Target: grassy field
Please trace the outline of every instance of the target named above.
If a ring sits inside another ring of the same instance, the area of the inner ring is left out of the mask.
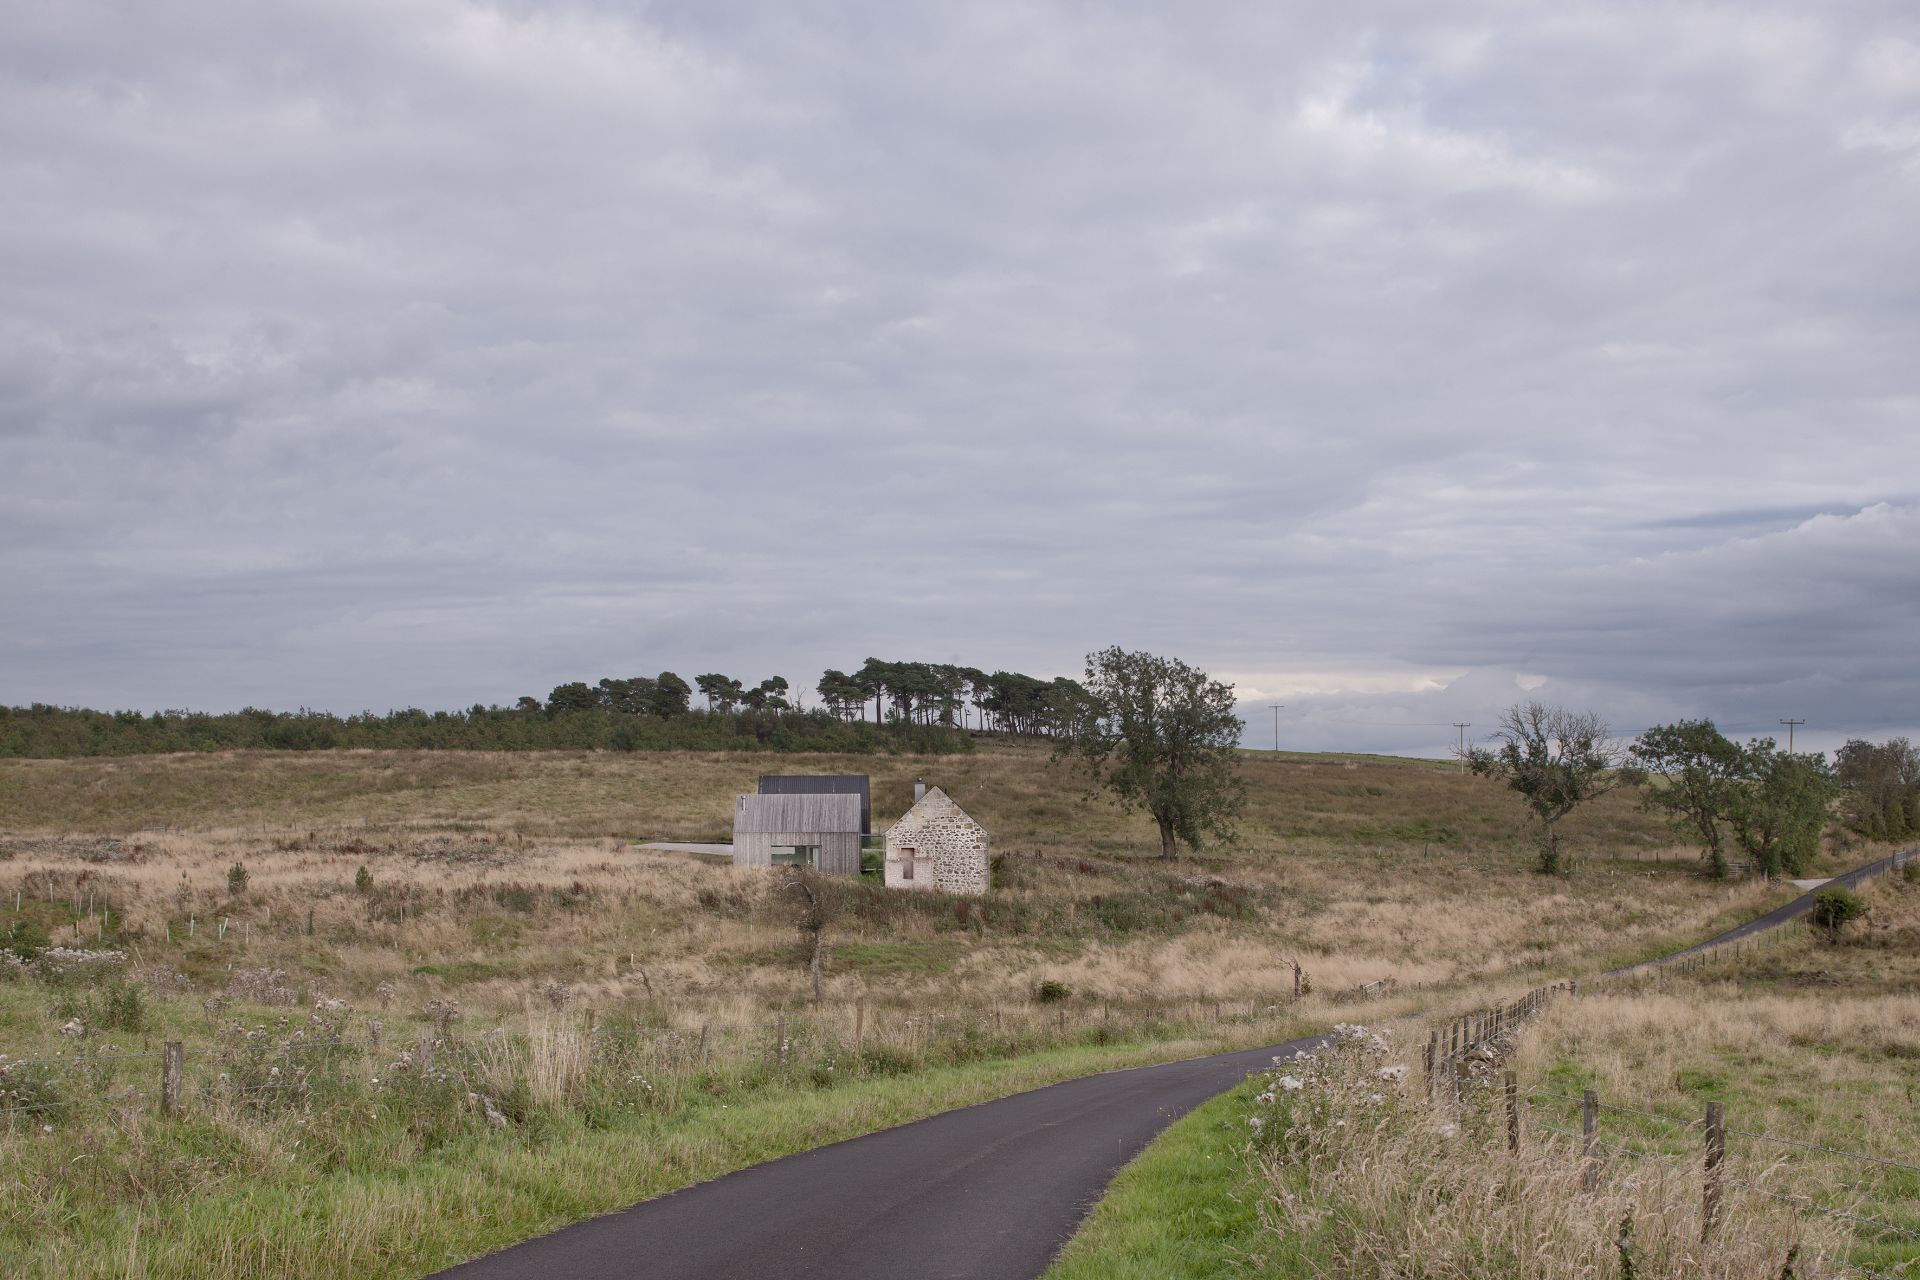
[[[906,808],[917,773],[946,788],[993,833],[996,889],[983,902],[851,884],[827,940],[825,1005],[811,1007],[791,925],[766,875],[635,847],[640,839],[724,837],[733,797],[768,764],[751,756],[339,752],[0,762],[0,943],[26,954],[48,944],[119,956],[0,967],[0,1052],[18,1059],[152,1053],[171,1038],[188,1046],[183,1117],[156,1117],[152,1058],[0,1070],[16,1106],[0,1130],[9,1194],[1,1229],[48,1275],[111,1246],[156,1275],[176,1273],[202,1213],[283,1198],[261,1251],[234,1255],[222,1275],[274,1275],[299,1235],[304,1270],[356,1274],[391,1240],[352,1205],[387,1203],[367,1187],[472,1188],[477,1169],[515,1187],[542,1177],[555,1148],[792,1094],[760,1144],[727,1148],[736,1162],[846,1132],[837,1099],[930,1071],[983,1072],[984,1088],[1022,1087],[1013,1058],[1065,1050],[1088,1070],[1198,1033],[1212,1043],[1474,999],[1688,941],[1778,900],[1763,884],[1710,884],[1654,821],[1616,797],[1566,824],[1576,875],[1538,878],[1517,805],[1498,786],[1432,763],[1248,754],[1249,814],[1240,846],[1166,866],[1148,821],[1097,801],[1033,744],[994,744],[968,757],[780,757],[782,772],[872,771],[877,829]],[[436,1260],[583,1212],[586,1201],[557,1194],[539,1215],[511,1205],[422,1237]],[[630,1197],[702,1174],[670,1145],[609,1195]],[[442,1203],[392,1200],[395,1221],[444,1216]],[[778,1062],[776,1019],[789,1019],[789,1060]],[[1384,1000],[1356,993],[1381,978],[1397,984]],[[1292,960],[1311,989],[1294,1001]]]
[[[1593,1088],[1603,1101],[1635,1109],[1603,1113],[1602,1134],[1637,1151],[1687,1153],[1698,1147],[1698,1131],[1685,1128],[1713,1100],[1727,1107],[1729,1176],[1773,1194],[1804,1198],[1819,1207],[1891,1225],[1887,1231],[1862,1224],[1852,1261],[1886,1271],[1903,1262],[1920,1271],[1920,878],[1887,877],[1867,887],[1870,914],[1831,942],[1811,927],[1782,930],[1771,944],[1693,971],[1607,985],[1553,1009],[1523,1041],[1514,1065],[1524,1079],[1562,1098]],[[1578,1110],[1542,1096],[1534,1101],[1548,1123],[1565,1124]],[[1851,1160],[1787,1143],[1807,1143],[1894,1161],[1909,1169]]]
[[[699,1082],[675,1105],[530,1110],[501,1135],[484,1126],[452,1124],[423,1145],[422,1118],[379,1101],[365,1117],[294,1108],[251,1116],[215,1106],[175,1123],[124,1120],[109,1133],[34,1130],[5,1139],[7,1211],[0,1219],[0,1247],[9,1276],[42,1280],[121,1277],[415,1276],[627,1204],[759,1162],[968,1104],[1097,1072],[1242,1047],[1283,1032],[1261,1029],[1107,1045],[1077,1045],[1000,1058],[822,1083],[805,1070]]]
[[[1476,1075],[1461,1104],[1424,1088],[1418,1056],[1424,1025],[1353,1036],[1345,1048],[1247,1085],[1177,1123],[1123,1173],[1047,1279],[1117,1275],[1161,1278],[1405,1276],[1535,1278],[1908,1275],[1920,1266],[1920,875],[1872,884],[1868,918],[1832,941],[1805,925],[1790,926],[1700,968],[1584,985],[1579,997],[1560,999],[1517,1035],[1505,1058]],[[1708,1100],[1724,1104],[1729,1128],[1724,1205],[1711,1248],[1701,1246],[1702,1111]],[[1581,1189],[1580,1139],[1578,1095],[1590,1087],[1601,1097],[1601,1161],[1591,1190]],[[1510,1154],[1500,1071],[1511,1067],[1520,1086],[1522,1149]]]

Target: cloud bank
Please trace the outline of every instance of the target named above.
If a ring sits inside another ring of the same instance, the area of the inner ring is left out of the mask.
[[[456,706],[542,692],[564,679],[669,668],[812,677],[874,654],[1065,674],[1107,642],[1173,652],[1240,682],[1257,744],[1278,701],[1289,745],[1434,751],[1522,689],[1597,706],[1623,727],[1697,713],[1751,732],[1793,715],[1841,736],[1920,725],[1911,640],[1919,617],[1920,22],[1905,5],[1379,5],[1360,16],[1309,5],[846,7],[813,14],[774,4],[178,3],[11,5],[0,63],[0,699],[114,706]]]

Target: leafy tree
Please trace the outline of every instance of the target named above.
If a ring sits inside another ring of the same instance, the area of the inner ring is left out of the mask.
[[[1726,816],[1741,847],[1768,878],[1801,872],[1818,851],[1838,786],[1835,774],[1822,755],[1781,752],[1771,737],[1751,740],[1743,752],[1743,774],[1729,793]]]
[[[958,668],[965,690],[965,696],[979,714],[982,729],[985,728],[985,711],[982,702],[988,691],[990,677],[984,672],[976,668]]]
[[[789,687],[788,682],[782,677],[775,676],[762,681],[758,686],[744,692],[741,699],[748,708],[754,710],[782,710],[790,707],[786,697]]]
[[[1867,904],[1861,896],[1841,885],[1823,888],[1816,894],[1812,909],[1812,922],[1826,930],[1830,942],[1836,940],[1840,929],[1846,924],[1867,914]]]
[[[666,718],[689,714],[692,689],[686,681],[671,671],[663,671],[654,679],[650,703],[651,714]]]
[[[891,691],[891,665],[869,656],[852,677],[866,692],[867,697],[874,701],[874,724],[880,724],[882,717],[882,697]]]
[[[1610,730],[1600,715],[1532,702],[1502,712],[1495,735],[1497,747],[1470,749],[1467,762],[1473,773],[1501,778],[1521,796],[1540,826],[1539,871],[1556,875],[1563,869],[1556,824],[1580,805],[1612,791],[1626,780],[1620,770],[1626,754],[1612,743]]]
[[[849,720],[864,717],[864,703],[872,692],[858,680],[834,669],[829,669],[822,676],[815,689],[828,711],[843,719]]]
[[[1920,830],[1920,752],[1903,736],[1878,744],[1852,739],[1836,753],[1836,778],[1843,792],[1842,811],[1848,827],[1871,839],[1899,841]]]
[[[1723,825],[1746,767],[1746,757],[1739,746],[1722,735],[1709,718],[1651,727],[1630,748],[1636,765],[1660,780],[1646,791],[1641,802],[1645,809],[1664,812],[1674,830],[1699,844],[1713,877],[1724,877],[1727,870]]]
[[[653,713],[657,682],[647,677],[634,677],[627,679],[602,678],[598,683],[600,705],[622,715],[645,715]]]
[[[516,702],[515,710],[523,714],[539,712],[543,710],[543,705],[540,700],[529,695],[522,695]]]
[[[583,682],[577,681],[554,687],[547,700],[547,713],[555,715],[571,712],[591,710],[601,705],[599,691]]]
[[[710,673],[696,677],[695,685],[707,699],[709,711],[730,712],[742,703],[744,696],[742,681],[716,673]]]
[[[1239,773],[1237,746],[1241,729],[1232,687],[1178,660],[1112,647],[1087,655],[1084,710],[1068,728],[1057,754],[1079,759],[1091,774],[1094,786],[1106,789],[1127,809],[1145,808],[1159,827],[1162,859],[1177,859],[1177,839],[1197,850],[1205,837],[1232,843],[1247,795]]]

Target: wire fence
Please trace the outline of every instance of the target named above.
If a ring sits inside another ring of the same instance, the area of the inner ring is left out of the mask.
[[[1720,1204],[1730,1189],[1845,1225],[1854,1239],[1853,1257],[1829,1259],[1854,1273],[1888,1278],[1920,1275],[1920,1184],[1904,1175],[1920,1173],[1920,1165],[1868,1152],[1861,1152],[1726,1124],[1723,1104],[1709,1103],[1700,1117],[1691,1118],[1601,1099],[1590,1089],[1578,1097],[1542,1086],[1518,1087],[1511,1072],[1506,1073],[1510,1131],[1517,1135],[1530,1129],[1577,1144],[1590,1182],[1601,1152],[1630,1161],[1663,1160],[1677,1167],[1698,1156],[1703,1195],[1709,1207]],[[1622,1119],[1630,1131],[1603,1137],[1608,1116]],[[1552,1122],[1570,1114],[1579,1115],[1578,1131]],[[1820,1157],[1817,1162],[1783,1158],[1783,1152]],[[1750,1144],[1744,1151],[1728,1147],[1730,1137]]]

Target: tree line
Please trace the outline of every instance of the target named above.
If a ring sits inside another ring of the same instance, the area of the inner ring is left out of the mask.
[[[26,707],[0,707],[0,757],[63,758],[231,750],[418,749],[514,751],[553,750],[668,751],[672,750],[938,754],[971,751],[972,738],[961,732],[909,723],[853,724],[822,711],[740,709],[724,714],[693,709],[669,715],[562,703],[558,708],[528,697],[512,707],[478,705],[463,711],[403,710],[342,716],[318,711],[278,712],[254,708],[222,713],[183,711],[103,711],[36,704]]]
[[[820,710],[847,723],[868,719],[875,725],[898,723],[950,729],[979,729],[1020,735],[1057,736],[1065,731],[1088,699],[1082,683],[1063,677],[1048,680],[1005,670],[990,672],[956,664],[868,659],[852,673],[829,668],[814,685]],[[709,714],[731,714],[744,710],[782,713],[803,710],[802,700],[784,676],[771,676],[755,684],[721,673],[698,674],[690,684],[674,672],[649,677],[603,678],[594,684],[579,680],[554,687],[544,702],[531,696],[519,699],[518,709],[552,714],[598,709],[616,713],[670,718],[693,713],[692,698],[697,692]]]
[[[871,702],[874,722],[881,723],[883,711],[890,718],[929,725],[970,727],[975,714],[981,729],[1022,735],[1055,736],[1065,731],[1088,696],[1084,685],[1065,676],[1047,680],[1004,670],[992,672],[954,664],[888,661],[870,657],[851,674],[829,668],[815,687],[827,711],[848,720],[863,718]]]
[[[1783,751],[1775,739],[1763,736],[1736,743],[1705,718],[1654,726],[1629,743],[1618,741],[1598,714],[1530,703],[1503,711],[1492,746],[1471,748],[1466,759],[1473,772],[1501,778],[1522,797],[1537,825],[1540,847],[1537,869],[1550,874],[1564,870],[1556,824],[1581,805],[1623,786],[1642,787],[1641,806],[1665,815],[1676,834],[1699,847],[1709,875],[1723,878],[1730,869],[1729,853],[1739,852],[1766,877],[1799,875],[1812,860],[1833,821],[1870,840],[1899,840],[1920,832],[1920,755],[1904,737],[1878,744],[1852,739],[1828,762],[1824,754]]]
[[[960,666],[868,659],[852,673],[829,669],[816,684],[819,706],[806,708],[785,676],[752,681],[720,673],[699,674],[690,682],[672,671],[560,683],[543,698],[522,695],[512,706],[476,704],[464,711],[403,710],[345,715],[307,710],[280,712],[251,708],[222,713],[170,710],[150,713],[51,706],[0,707],[0,757],[66,757],[248,749],[319,750],[342,748],[512,750],[570,749],[639,750],[911,751],[937,753],[970,750],[969,729],[1051,737],[1062,733],[1087,695],[1078,682]]]

